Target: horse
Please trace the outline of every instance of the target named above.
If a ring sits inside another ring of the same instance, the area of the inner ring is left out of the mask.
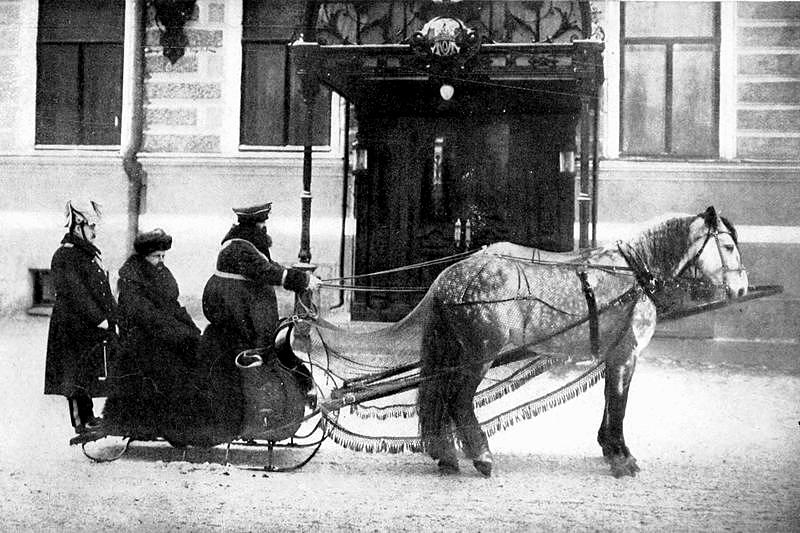
[[[713,206],[697,216],[674,216],[651,223],[634,237],[605,248],[571,258],[558,254],[519,253],[523,248],[507,243],[494,245],[444,269],[429,288],[433,306],[423,329],[421,352],[421,380],[416,398],[422,448],[434,459],[443,475],[459,472],[456,438],[461,442],[464,453],[483,476],[491,476],[493,460],[486,435],[479,426],[472,400],[488,369],[505,353],[536,350],[565,354],[590,353],[605,363],[605,404],[597,440],[614,477],[635,476],[640,469],[624,439],[623,424],[630,385],[638,356],[653,336],[659,305],[659,295],[689,279],[719,287],[732,299],[747,294],[748,278],[742,263],[736,230],[729,220],[719,216]]]

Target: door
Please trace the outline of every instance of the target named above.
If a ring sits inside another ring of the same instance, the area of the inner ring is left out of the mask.
[[[553,250],[572,250],[574,175],[559,174],[559,151],[574,144],[574,116],[501,116],[482,117],[386,117],[359,122],[359,140],[368,150],[368,169],[356,179],[356,274],[374,273],[452,256],[503,240]],[[359,284],[370,291],[357,291],[351,311],[353,319],[393,321],[400,319],[413,309],[446,263],[359,279]]]

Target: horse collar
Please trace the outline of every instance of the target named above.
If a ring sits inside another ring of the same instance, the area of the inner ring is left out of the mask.
[[[631,248],[629,244],[617,241],[617,249],[628,264],[632,271],[639,285],[647,296],[655,303],[655,293],[660,282],[663,284],[663,280],[658,280],[650,271],[646,264],[638,257],[634,256],[636,250],[632,250],[632,254],[623,249],[623,244],[627,244],[628,248]]]

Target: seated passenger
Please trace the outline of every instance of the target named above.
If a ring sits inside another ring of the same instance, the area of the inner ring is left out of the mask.
[[[109,430],[126,434],[143,439],[184,435],[186,425],[175,406],[186,401],[192,396],[196,379],[192,377],[196,351],[200,337],[200,331],[184,307],[178,302],[179,290],[176,280],[164,263],[165,252],[171,248],[172,238],[160,228],[140,235],[134,241],[135,253],[128,258],[119,271],[119,318],[121,350],[112,385],[113,390],[106,402],[104,413]]]

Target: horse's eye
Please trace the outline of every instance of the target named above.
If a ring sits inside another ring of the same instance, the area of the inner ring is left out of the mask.
[[[735,246],[732,244],[727,244],[729,245],[724,245],[724,248],[727,252],[732,253],[735,251]]]

